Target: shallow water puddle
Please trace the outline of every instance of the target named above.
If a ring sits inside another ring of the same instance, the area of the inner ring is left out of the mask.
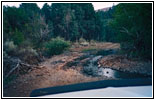
[[[150,76],[141,74],[135,73],[126,72],[114,70],[110,68],[99,68],[98,71],[98,75],[103,76],[105,76],[115,78],[147,78],[152,76]]]

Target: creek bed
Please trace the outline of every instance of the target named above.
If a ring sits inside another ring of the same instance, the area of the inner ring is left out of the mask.
[[[65,68],[75,68],[75,69],[79,67],[80,65],[81,67],[80,73],[81,72],[85,75],[96,77],[106,77],[110,79],[112,78],[115,79],[119,79],[140,78],[149,78],[152,76],[150,75],[142,74],[137,72],[137,73],[133,71],[130,72],[125,70],[123,71],[109,67],[110,66],[100,66],[98,63],[101,58],[102,60],[102,58],[112,54],[116,54],[117,50],[112,49],[114,50],[108,49],[110,50],[98,50],[100,51],[94,50],[90,50],[85,52],[84,55],[81,56],[73,61],[68,63]]]
[[[95,76],[105,76],[109,78],[114,78],[118,79],[117,78],[121,79],[126,78],[124,79],[131,78],[150,78],[151,76],[152,75],[148,75],[137,73],[133,73],[126,71],[120,71],[115,69],[109,68],[107,68],[103,66],[102,67],[98,65],[98,64],[97,62],[104,56],[94,56],[96,57],[92,57],[87,63],[87,65],[86,63],[84,67],[83,65],[83,73],[88,75]]]

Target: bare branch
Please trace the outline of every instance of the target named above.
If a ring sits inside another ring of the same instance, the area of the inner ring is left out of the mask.
[[[24,63],[22,63],[19,59],[18,62],[16,66],[17,67],[12,68],[9,72],[5,77],[6,78],[12,74],[15,70],[20,68],[22,65],[30,67],[34,66],[35,65],[31,65]]]

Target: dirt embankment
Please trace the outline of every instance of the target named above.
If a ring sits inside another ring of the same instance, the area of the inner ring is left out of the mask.
[[[101,77],[94,77],[85,75],[80,71],[81,66],[81,62],[82,63],[89,59],[90,58],[79,60],[76,61],[81,61],[77,63],[75,68],[74,68],[74,64],[72,63],[70,64],[73,64],[73,65],[69,65],[70,63],[71,62],[73,62],[77,59],[85,55],[85,52],[83,52],[84,50],[93,49],[119,49],[120,47],[120,45],[116,43],[96,43],[91,45],[85,46],[78,45],[76,44],[71,47],[69,51],[64,52],[63,54],[54,56],[48,59],[47,59],[43,62],[36,68],[34,68],[26,74],[22,75],[12,82],[8,87],[4,88],[4,97],[22,97],[29,96],[32,90],[39,88],[42,88],[56,86],[85,82],[101,80],[108,79],[108,78],[103,76]],[[135,64],[139,63],[140,62],[129,61],[128,59],[122,58],[120,60],[120,58],[116,56],[112,56],[108,55],[110,56],[106,56],[101,59],[100,58],[99,64],[102,66],[100,67],[107,66],[120,70],[120,69],[127,70],[136,70],[132,68],[134,68]],[[147,69],[145,66],[144,68],[136,67],[141,69],[139,71]],[[150,68],[147,70],[150,71]],[[116,67],[119,66],[121,67]]]
[[[120,55],[109,55],[101,59],[98,63],[99,63],[101,67],[108,68],[116,69],[117,70],[122,71],[126,72],[125,71],[133,73],[137,73],[149,75],[152,75],[152,62],[150,61],[144,62],[146,61],[141,61],[129,59],[127,57]]]

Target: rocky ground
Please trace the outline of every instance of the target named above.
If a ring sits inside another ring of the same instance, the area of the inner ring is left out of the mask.
[[[31,70],[26,74],[22,75],[13,81],[8,86],[3,89],[4,93],[4,97],[22,97],[29,96],[32,90],[39,88],[43,88],[47,87],[58,86],[77,83],[94,81],[101,80],[113,79],[114,78],[109,78],[105,76],[98,76],[94,74],[96,71],[94,67],[93,68],[91,64],[97,65],[97,67],[107,67],[123,71],[127,71],[146,74],[151,75],[152,69],[151,62],[137,61],[132,60],[128,59],[122,55],[114,54],[116,53],[111,53],[107,55],[102,56],[96,55],[100,49],[105,50],[110,50],[108,49],[115,50],[119,50],[120,46],[119,44],[115,43],[95,43],[87,45],[83,46],[84,45],[75,44],[71,47],[69,51],[64,52],[63,54],[54,56],[48,59],[47,59],[36,67]]]

